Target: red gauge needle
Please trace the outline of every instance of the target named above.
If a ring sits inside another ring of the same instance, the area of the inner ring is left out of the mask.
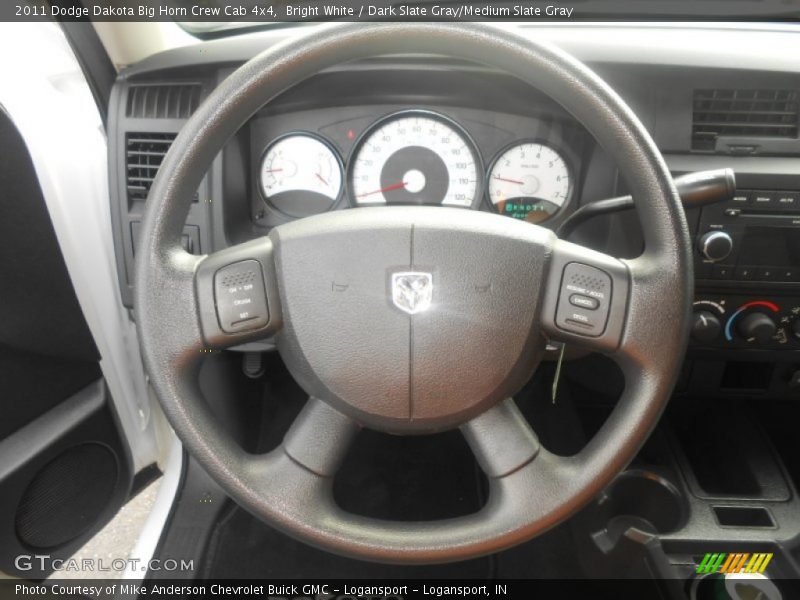
[[[283,169],[281,168],[278,168],[274,169],[270,169],[265,171],[265,173],[273,173],[283,171]]]
[[[502,177],[495,175],[494,178],[498,180],[516,184],[520,185],[524,185],[524,181],[515,180]]]
[[[327,180],[322,177],[319,173],[316,173],[316,177],[324,184],[327,186],[329,186],[329,184]]]
[[[378,190],[376,190],[358,195],[359,198],[362,197],[384,192],[391,191],[391,190],[404,188],[406,185],[405,181],[399,183],[390,185]]]

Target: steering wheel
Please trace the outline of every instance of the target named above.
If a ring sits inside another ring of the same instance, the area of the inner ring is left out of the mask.
[[[385,23],[326,26],[309,36],[272,47],[239,68],[214,91],[186,123],[167,154],[150,193],[136,264],[136,319],[145,366],[164,411],[188,451],[236,502],[265,522],[308,543],[346,556],[393,563],[431,563],[461,560],[498,551],[530,539],[561,522],[594,498],[631,460],[654,427],[670,395],[685,350],[693,290],[690,239],[682,209],[669,172],[650,136],[625,103],[589,69],[554,47],[487,26],[460,24]],[[462,58],[505,71],[547,93],[581,122],[616,161],[637,203],[646,249],[636,260],[621,260],[556,238],[550,230],[497,215],[454,208],[400,206],[334,211],[277,226],[265,237],[204,256],[192,256],[181,249],[181,233],[194,191],[227,140],[263,105],[294,84],[341,62],[409,51]],[[489,501],[476,514],[428,522],[394,522],[346,513],[332,498],[332,480],[352,440],[362,426],[403,436],[460,428],[490,483]],[[198,387],[198,369],[206,352],[248,342],[274,334],[283,361],[310,398],[278,448],[263,456],[246,453],[217,423]],[[547,339],[579,344],[611,356],[625,375],[625,391],[605,424],[579,454],[565,458],[546,451],[511,399],[538,367]]]

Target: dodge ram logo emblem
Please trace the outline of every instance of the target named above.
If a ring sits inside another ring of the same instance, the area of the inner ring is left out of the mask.
[[[392,274],[391,280],[392,294],[392,301],[397,308],[409,314],[416,314],[427,310],[431,305],[433,286],[432,274],[421,272],[400,272]]]

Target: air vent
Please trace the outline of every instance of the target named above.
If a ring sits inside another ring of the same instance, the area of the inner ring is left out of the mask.
[[[163,118],[186,119],[192,114],[199,104],[201,89],[200,84],[190,83],[192,84],[172,84],[168,85],[152,84],[133,85],[128,89],[127,106],[127,118]]]
[[[799,95],[797,90],[778,90],[756,89],[745,90],[715,89],[699,89],[694,91],[693,106],[692,149],[714,151],[716,138],[720,136],[779,138],[796,138],[798,134],[798,105]]]
[[[126,141],[127,192],[130,199],[146,199],[153,181],[166,153],[177,134],[173,133],[127,133]]]

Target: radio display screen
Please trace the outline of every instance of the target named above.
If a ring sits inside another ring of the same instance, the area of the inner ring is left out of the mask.
[[[779,267],[800,266],[800,228],[770,227],[749,226],[745,230],[739,255],[738,263],[742,264],[772,266]]]

